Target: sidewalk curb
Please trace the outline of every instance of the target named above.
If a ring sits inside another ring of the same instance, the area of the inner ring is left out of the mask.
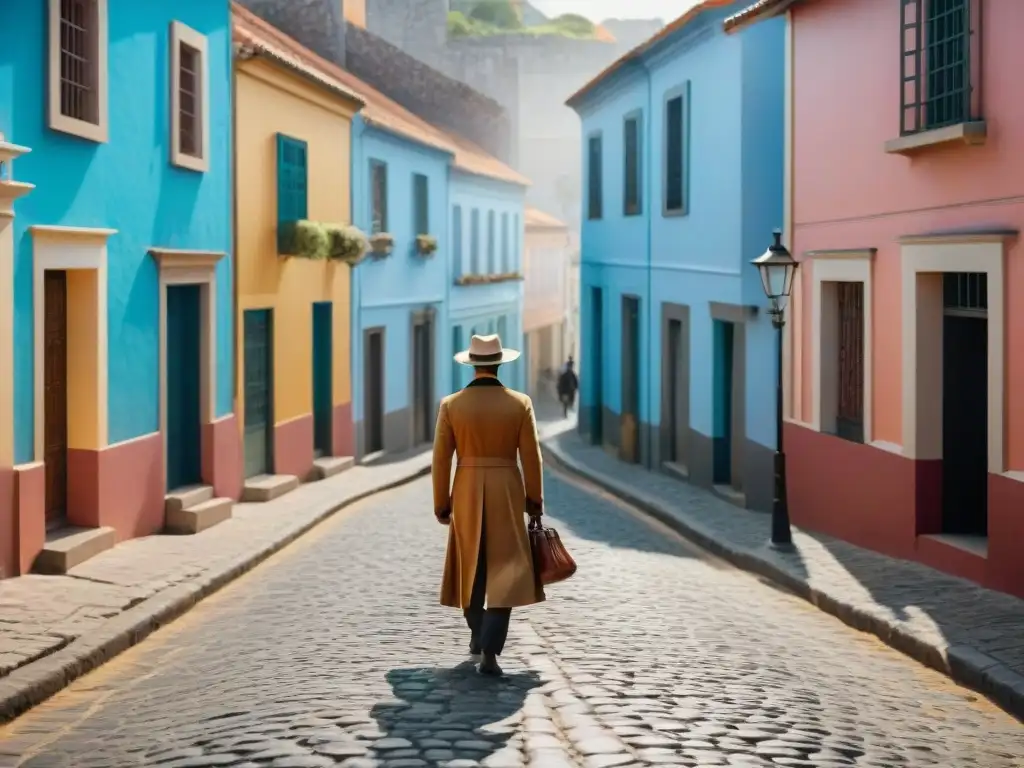
[[[708,551],[742,569],[771,580],[855,629],[873,634],[892,648],[946,675],[956,682],[985,695],[1011,715],[1024,722],[1024,677],[992,657],[966,645],[940,646],[913,633],[884,617],[826,594],[767,558],[757,550],[733,546],[718,539],[704,528],[674,514],[659,501],[590,469],[547,441],[542,441],[542,453],[546,463],[583,478],[641,510]]]
[[[430,464],[405,476],[330,503],[311,519],[288,531],[270,545],[225,561],[195,580],[171,587],[152,596],[114,617],[95,630],[82,635],[57,652],[18,668],[0,680],[0,724],[9,722],[68,686],[72,682],[140,642],[156,630],[184,614],[201,601],[255,567],[343,509],[376,494],[410,483],[430,473]]]

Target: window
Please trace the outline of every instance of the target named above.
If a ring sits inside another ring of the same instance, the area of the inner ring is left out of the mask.
[[[602,138],[599,134],[590,137],[588,141],[588,220],[599,220],[603,217]]]
[[[387,165],[381,161],[371,159],[370,164],[371,203],[371,234],[383,233],[388,231],[387,180]]]
[[[513,266],[512,271],[516,273],[521,272],[520,231],[520,225],[519,214],[513,214],[513,248],[512,252]]]
[[[689,82],[682,87],[682,92],[671,95],[665,102],[665,162],[663,212],[667,214],[684,215],[688,212],[688,192],[689,140]]]
[[[641,152],[640,119],[637,115],[625,118],[624,127],[624,214],[628,216],[639,215],[642,211],[642,200],[641,185],[642,175]]]
[[[97,142],[107,142],[108,82],[107,50],[108,46],[107,13],[107,0],[49,0],[48,43],[49,75],[48,80],[49,128]]]
[[[464,268],[463,263],[463,234],[462,211],[461,206],[457,205],[453,207],[453,223],[452,228],[454,273],[455,277],[460,277],[463,273]]]
[[[429,234],[429,186],[427,176],[422,174],[413,174],[413,189],[414,227],[416,236]]]
[[[981,0],[902,0],[902,43],[901,134],[906,135],[980,119],[980,90],[976,86],[979,81],[981,57],[975,29],[980,28]]]
[[[859,282],[838,282],[833,284],[835,288],[838,328],[838,359],[836,427],[836,435],[857,442],[863,442],[864,432],[864,284]]]
[[[207,58],[207,42],[203,35],[178,22],[171,22],[171,163],[177,166],[200,172],[208,170],[209,112]]]
[[[277,193],[279,253],[285,253],[288,249],[284,239],[287,228],[282,225],[306,219],[308,215],[308,151],[306,142],[277,133]]]
[[[488,211],[487,224],[487,274],[493,274],[496,272],[496,252],[495,211]]]
[[[471,212],[470,251],[470,274],[481,274],[479,255],[480,242],[480,222],[479,209],[474,208]]]
[[[509,213],[503,212],[501,219],[501,263],[500,272],[507,273],[511,271],[510,264],[509,237]]]

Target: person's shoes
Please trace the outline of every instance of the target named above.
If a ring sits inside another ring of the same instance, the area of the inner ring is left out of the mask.
[[[495,654],[485,653],[478,667],[478,673],[485,676],[498,677],[503,676],[503,671],[499,665]]]
[[[473,657],[480,657],[482,653],[481,649],[477,642],[472,640],[469,644],[469,655]]]

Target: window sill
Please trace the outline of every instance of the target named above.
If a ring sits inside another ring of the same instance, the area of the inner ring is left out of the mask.
[[[961,143],[969,145],[976,145],[985,144],[987,137],[987,123],[983,120],[965,122],[950,126],[928,130],[900,137],[887,141],[884,146],[885,152],[889,154],[913,155],[929,148]]]
[[[480,285],[523,280],[523,275],[518,273],[506,273],[502,274],[469,274],[458,277],[455,281],[455,285],[460,286]]]
[[[171,165],[182,169],[200,173],[208,172],[209,168],[208,160],[204,157],[199,157],[172,150],[171,161]]]
[[[98,124],[62,115],[51,116],[49,124],[51,130],[69,135],[99,144],[107,143],[109,139],[106,122],[102,119]]]

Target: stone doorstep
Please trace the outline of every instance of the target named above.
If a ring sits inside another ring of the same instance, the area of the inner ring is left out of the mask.
[[[234,504],[233,500],[229,498],[211,498],[184,509],[167,509],[165,516],[165,528],[167,533],[176,534],[197,534],[231,518]]]
[[[299,478],[293,475],[256,475],[246,480],[243,487],[242,502],[266,502],[271,501],[299,487],[300,483]]]
[[[756,552],[717,538],[696,524],[689,524],[661,506],[657,500],[647,500],[641,491],[632,492],[624,483],[603,476],[549,441],[543,440],[542,449],[545,462],[564,471],[584,478],[655,518],[683,537],[743,570],[765,577],[857,630],[875,635],[892,648],[946,675],[958,683],[986,695],[1006,711],[1024,722],[1024,677],[985,653],[960,645],[940,647],[932,640],[918,636],[897,623],[873,614],[863,608],[814,588],[807,581],[796,577]]]
[[[348,456],[337,457],[329,456],[324,456],[314,460],[313,477],[318,480],[329,478],[341,473],[353,467],[355,463],[354,457]]]
[[[49,575],[62,575],[89,559],[113,547],[116,543],[116,535],[114,529],[109,527],[88,528],[76,527],[64,527],[49,534],[42,550],[36,558],[33,567],[34,572]]]
[[[190,508],[208,501],[213,498],[214,494],[212,485],[197,484],[195,485],[183,486],[172,491],[165,496],[165,512],[168,514]]]

